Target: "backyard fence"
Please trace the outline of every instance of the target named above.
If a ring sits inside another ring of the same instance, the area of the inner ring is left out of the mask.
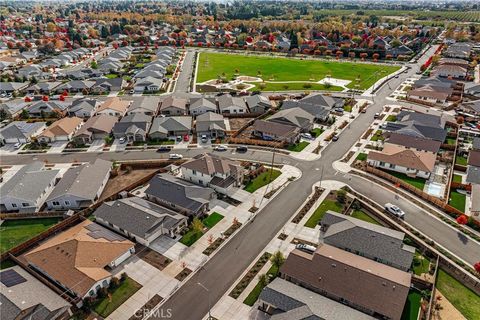
[[[20,213],[1,213],[0,215],[0,219],[3,220],[11,220],[32,219],[40,218],[57,217],[63,217],[63,211],[49,211],[47,212],[42,212]]]

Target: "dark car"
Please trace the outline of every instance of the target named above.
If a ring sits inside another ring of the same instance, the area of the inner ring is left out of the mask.
[[[171,147],[167,146],[162,146],[158,148],[157,151],[158,152],[169,152],[171,149]]]
[[[236,146],[236,151],[239,152],[247,152],[248,150],[249,149],[245,146],[238,146],[237,148]]]

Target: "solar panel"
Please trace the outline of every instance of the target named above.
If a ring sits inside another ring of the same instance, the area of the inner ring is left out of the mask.
[[[7,270],[0,273],[0,282],[4,284],[7,287],[11,287],[27,281],[25,278],[24,278],[14,270],[9,269],[11,270]]]
[[[94,223],[84,227],[91,231],[86,234],[95,239],[103,238],[109,241],[123,241],[126,239],[125,238],[101,226],[97,224]]]

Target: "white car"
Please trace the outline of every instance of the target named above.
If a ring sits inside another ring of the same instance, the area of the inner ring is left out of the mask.
[[[174,160],[181,159],[184,157],[180,154],[170,154],[169,157],[169,159]]]
[[[206,135],[201,135],[201,142],[205,143],[209,140],[208,139]]]
[[[126,142],[126,138],[125,137],[121,137],[119,140],[120,145],[121,144],[124,144]]]
[[[314,253],[316,251],[316,247],[312,246],[313,245],[303,244],[297,244],[296,247],[297,249],[311,253]]]
[[[301,137],[308,140],[313,140],[313,138],[311,134],[309,133],[303,133],[302,132]]]
[[[18,142],[14,144],[14,149],[16,149],[17,150],[21,148],[23,144],[20,142]]]
[[[403,219],[405,215],[404,211],[402,210],[397,206],[390,203],[386,203],[384,207],[386,212],[391,214],[399,218]]]
[[[216,151],[227,151],[227,147],[222,145],[218,145],[214,147],[213,150]]]

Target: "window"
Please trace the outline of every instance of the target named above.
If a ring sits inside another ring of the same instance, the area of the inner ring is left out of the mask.
[[[60,202],[56,201],[54,201],[51,203],[55,206],[60,206]]]
[[[397,166],[394,164],[389,164],[389,166],[392,170],[393,169]]]
[[[65,205],[69,206],[70,205],[70,201],[66,200],[64,201]]]
[[[29,203],[22,203],[23,208],[24,207],[28,207],[29,205]]]
[[[385,162],[380,161],[379,165],[381,166],[385,166]]]
[[[12,207],[16,208],[17,206],[17,204],[16,203],[12,203]]]

